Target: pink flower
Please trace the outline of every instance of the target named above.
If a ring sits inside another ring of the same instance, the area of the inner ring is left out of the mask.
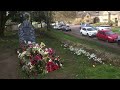
[[[31,44],[27,45],[31,48],[34,46]]]
[[[48,51],[50,55],[52,55],[56,52],[51,48],[49,48]]]

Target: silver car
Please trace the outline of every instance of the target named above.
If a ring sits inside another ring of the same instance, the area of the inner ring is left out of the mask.
[[[103,25],[95,27],[99,30],[111,30],[111,26],[107,25]]]

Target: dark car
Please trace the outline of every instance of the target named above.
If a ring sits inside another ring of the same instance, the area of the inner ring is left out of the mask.
[[[120,44],[120,37],[119,35],[116,41],[119,46]]]

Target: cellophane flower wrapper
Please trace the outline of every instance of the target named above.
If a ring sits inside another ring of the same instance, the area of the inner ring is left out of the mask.
[[[22,45],[21,43],[19,50],[18,48],[17,52],[20,64],[21,67],[24,72],[29,76],[35,76],[39,74],[43,74],[51,72],[55,70],[57,70],[61,68],[62,66],[61,58],[60,57],[55,55],[55,51],[51,48],[47,48],[45,44],[43,42],[39,43],[41,44],[35,43],[30,42]]]

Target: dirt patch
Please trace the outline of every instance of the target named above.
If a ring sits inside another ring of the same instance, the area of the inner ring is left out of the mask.
[[[19,79],[18,70],[18,65],[19,67],[18,63],[17,59],[18,61],[17,56],[14,51],[15,50],[11,50],[5,49],[7,50],[0,50],[3,52],[0,52],[0,79]]]

